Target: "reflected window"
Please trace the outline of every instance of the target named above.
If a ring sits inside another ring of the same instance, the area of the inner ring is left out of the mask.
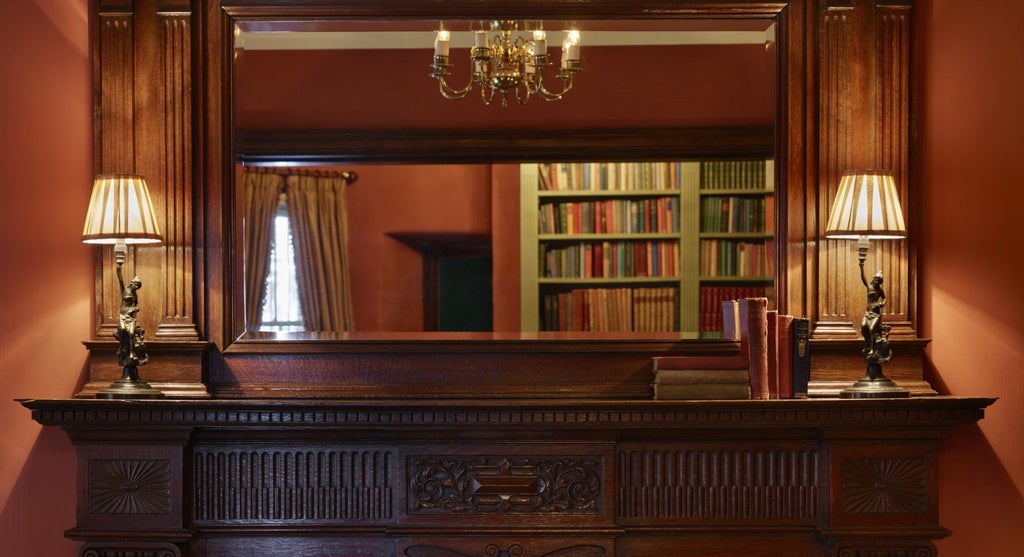
[[[286,198],[282,195],[274,221],[274,232],[272,240],[270,266],[266,286],[266,294],[262,310],[260,327],[260,331],[281,332],[303,331],[304,327],[299,299],[296,265]]]

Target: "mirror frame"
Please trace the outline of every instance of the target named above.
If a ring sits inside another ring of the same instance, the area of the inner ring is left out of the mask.
[[[792,146],[790,99],[800,95],[804,87],[802,68],[794,63],[792,53],[801,51],[801,8],[786,2],[677,0],[620,4],[602,1],[526,1],[513,5],[482,5],[471,0],[457,0],[440,4],[421,0],[372,2],[364,0],[333,2],[304,1],[283,6],[273,1],[211,3],[207,13],[207,45],[220,45],[211,51],[207,95],[207,132],[209,152],[207,209],[207,252],[224,251],[223,265],[211,265],[209,278],[222,286],[220,300],[211,299],[211,337],[226,352],[304,351],[376,350],[382,342],[396,348],[443,351],[464,349],[463,341],[476,345],[481,339],[461,338],[408,342],[395,338],[337,342],[312,340],[282,342],[245,339],[244,310],[237,288],[242,282],[241,250],[234,242],[242,236],[237,197],[233,195],[236,159],[257,162],[271,159],[284,150],[305,160],[340,162],[495,162],[493,152],[504,152],[503,160],[529,159],[542,152],[545,158],[583,151],[596,160],[628,157],[648,160],[679,157],[760,156],[775,152],[780,199],[787,199],[803,187],[793,183],[793,169],[803,166],[802,154]],[[232,117],[232,31],[237,21],[281,17],[389,20],[414,19],[488,19],[503,18],[562,19],[741,18],[770,19],[776,24],[777,54],[776,129],[768,127],[615,129],[564,130],[556,136],[536,130],[375,130],[261,133],[257,135],[235,134]],[[785,253],[778,253],[775,285],[779,310],[787,308]],[[605,339],[598,342],[656,342],[659,346],[680,338],[678,333],[674,339]],[[786,227],[778,227],[776,246],[786,246]],[[787,203],[779,202],[779,223],[786,223]],[[223,244],[210,243],[210,238],[223,238]],[[495,339],[494,344],[510,343],[508,339]]]
[[[165,242],[159,246],[131,248],[135,271],[148,278],[142,324],[152,337],[147,378],[176,397],[239,396],[484,396],[568,396],[614,398],[650,398],[649,368],[652,355],[711,350],[736,350],[735,343],[652,338],[607,340],[455,339],[443,342],[396,339],[345,343],[314,340],[284,343],[239,341],[242,320],[233,285],[241,270],[241,248],[236,245],[240,200],[233,197],[235,144],[230,103],[233,21],[247,19],[336,17],[363,19],[540,17],[548,19],[761,18],[775,22],[778,63],[776,134],[772,137],[778,177],[776,306],[781,312],[809,317],[812,325],[812,396],[831,396],[862,375],[861,338],[851,317],[863,309],[862,289],[851,244],[819,237],[842,171],[852,168],[887,168],[894,172],[908,223],[909,239],[873,250],[876,263],[892,278],[886,316],[901,358],[888,367],[887,375],[923,394],[935,394],[923,377],[925,340],[916,335],[916,224],[919,220],[917,175],[911,157],[916,147],[915,11],[913,0],[663,0],[620,3],[609,0],[525,0],[488,6],[478,0],[152,0],[95,0],[89,8],[94,72],[96,172],[133,172],[145,175],[158,208],[164,211]],[[119,366],[109,364],[120,301],[112,250],[97,248],[95,252],[95,332],[90,342],[90,380],[76,396],[88,397],[122,375]],[[375,137],[375,150],[402,150],[401,137]],[[485,144],[478,138],[460,150]],[[397,380],[410,389],[392,389]]]

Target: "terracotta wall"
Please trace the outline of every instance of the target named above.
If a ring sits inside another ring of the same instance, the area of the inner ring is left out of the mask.
[[[926,352],[931,382],[942,393],[1000,397],[977,427],[956,429],[945,445],[940,464],[941,524],[953,530],[953,536],[939,543],[940,555],[952,557],[1021,555],[1020,527],[1024,522],[1024,288],[1024,239],[1019,208],[1024,204],[1024,168],[1020,163],[1024,140],[1024,50],[1019,35],[1024,15],[1024,4],[1018,0],[963,1],[959,0],[932,0],[921,5],[919,22],[922,35],[920,152],[917,162],[921,170],[920,277],[922,334],[934,339]]]
[[[242,51],[237,57],[237,126],[247,129],[411,128],[700,126],[715,125],[771,125],[773,116],[771,57],[763,45],[696,45],[659,47],[655,55],[648,47],[584,47],[582,54],[584,71],[578,75],[571,103],[531,101],[527,107],[482,104],[476,91],[461,101],[445,100],[437,90],[437,82],[429,77],[430,50],[375,51],[371,61],[363,50],[305,51]],[[452,85],[464,86],[469,75],[452,76]],[[459,56],[454,62],[464,70],[468,61]],[[619,79],[627,67],[632,77]],[[560,88],[560,81],[554,78],[552,87]]]
[[[41,429],[14,397],[68,397],[75,393],[83,375],[86,353],[81,341],[92,336],[93,249],[80,242],[92,174],[91,74],[87,13],[88,0],[25,0],[5,4],[0,24],[0,150],[0,189],[4,199],[0,203],[0,331],[0,421],[4,429],[0,442],[0,552],[5,555],[75,556],[77,544],[63,538],[62,531],[74,525],[74,452],[64,433],[56,428]]]
[[[1024,254],[1018,206],[1024,202],[1024,174],[1018,162],[1024,145],[1024,45],[1017,38],[1024,7],[1018,0],[991,0],[981,3],[952,0],[917,1],[921,36],[920,148],[916,154],[923,192],[917,229],[921,260],[921,331],[934,339],[927,353],[931,380],[946,393],[1001,397],[978,427],[955,430],[944,446],[941,465],[941,522],[955,534],[938,544],[942,557],[1019,556],[1018,526],[1024,523],[1024,333],[1024,297],[1021,293]],[[61,536],[74,522],[73,451],[62,431],[38,427],[13,397],[70,397],[81,380],[86,356],[80,341],[91,336],[92,251],[78,242],[92,171],[92,136],[86,0],[25,0],[8,4],[0,21],[0,71],[6,77],[0,91],[0,151],[5,199],[0,208],[0,323],[0,419],[6,428],[0,439],[0,542],[6,555],[74,556],[76,546]]]
[[[423,331],[423,258],[420,252],[395,238],[394,234],[441,234],[450,235],[491,234],[491,170],[489,165],[354,165],[342,167],[357,172],[359,179],[347,191],[349,221],[352,289],[356,328],[360,331]],[[423,210],[435,206],[445,207],[443,211]]]

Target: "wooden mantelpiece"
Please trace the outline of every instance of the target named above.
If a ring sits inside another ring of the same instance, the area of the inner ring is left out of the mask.
[[[162,400],[158,401],[22,400],[38,423],[63,427],[76,447],[78,462],[78,522],[66,535],[83,543],[81,555],[92,557],[130,556],[191,557],[296,555],[438,557],[573,557],[674,555],[935,556],[934,540],[950,533],[939,525],[937,452],[948,428],[977,422],[994,398],[918,397],[900,400],[849,400],[827,399],[698,402],[549,400]]]

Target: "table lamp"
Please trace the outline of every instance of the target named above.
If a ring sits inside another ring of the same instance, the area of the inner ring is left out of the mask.
[[[142,176],[131,174],[100,174],[95,180],[82,238],[83,243],[96,244],[113,244],[121,301],[118,324],[113,336],[118,340],[117,354],[123,370],[122,377],[96,394],[97,398],[117,399],[140,398],[162,398],[164,394],[139,378],[138,367],[148,363],[148,356],[143,338],[145,330],[137,323],[138,305],[138,290],[143,286],[138,275],[126,284],[121,270],[127,256],[127,244],[160,243],[161,236],[146,183]]]
[[[839,239],[856,239],[861,280],[867,290],[867,305],[860,329],[865,342],[863,352],[867,367],[867,375],[839,393],[842,398],[906,398],[910,393],[883,375],[882,364],[892,359],[888,338],[890,327],[882,323],[882,311],[886,303],[882,274],[880,270],[868,281],[864,268],[870,239],[896,239],[906,237],[906,228],[893,176],[889,172],[874,170],[854,170],[843,173],[825,231],[825,237]]]

